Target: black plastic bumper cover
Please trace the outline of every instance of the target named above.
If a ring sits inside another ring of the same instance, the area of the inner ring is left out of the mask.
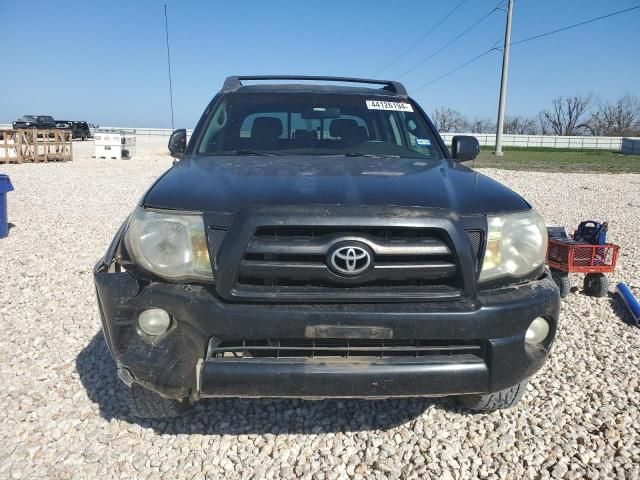
[[[211,396],[268,397],[366,397],[433,396],[497,391],[513,386],[534,373],[543,365],[555,334],[560,303],[557,287],[548,274],[537,280],[522,285],[481,292],[474,301],[391,304],[272,304],[226,303],[205,287],[154,282],[146,285],[128,273],[109,273],[100,262],[94,274],[104,334],[111,353],[118,365],[129,370],[136,382],[166,397],[175,398]],[[320,325],[379,327],[392,329],[394,338],[404,339],[463,340],[483,341],[486,346],[484,359],[471,355],[431,356],[415,358],[395,357],[371,360],[356,359],[236,358],[205,358],[209,339],[272,339],[305,338],[306,327]],[[139,333],[136,319],[141,311],[152,307],[166,309],[175,320],[169,332],[152,341]],[[540,315],[550,320],[552,332],[542,348],[530,348],[524,344],[524,335],[531,321]]]

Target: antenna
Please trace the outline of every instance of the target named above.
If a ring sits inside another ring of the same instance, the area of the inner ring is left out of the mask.
[[[172,89],[171,66],[170,57],[169,34],[168,29],[167,10],[167,6],[165,2],[164,7],[165,25],[166,37],[167,59],[168,66],[169,88],[170,99],[171,121],[171,125],[173,131],[174,129],[174,120],[173,97]]]

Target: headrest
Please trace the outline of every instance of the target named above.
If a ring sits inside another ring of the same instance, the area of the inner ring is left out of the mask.
[[[309,130],[299,129],[294,131],[294,138],[298,140],[302,139],[307,140],[315,140],[318,138],[317,131],[313,130]]]
[[[251,138],[262,137],[272,137],[270,138],[279,137],[282,133],[283,129],[282,122],[278,118],[270,117],[258,117],[254,119],[251,131]]]
[[[363,126],[358,125],[354,128],[353,133],[353,139],[355,143],[359,143],[367,141],[369,139],[367,129]]]
[[[331,122],[329,134],[333,137],[341,137],[339,138],[349,137],[357,126],[357,122],[352,119],[335,119]]]

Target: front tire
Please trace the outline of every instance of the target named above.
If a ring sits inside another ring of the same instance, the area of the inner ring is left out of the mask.
[[[165,398],[152,391],[134,383],[128,390],[128,396],[127,401],[130,413],[133,417],[150,419],[157,418],[166,418],[182,416],[190,409],[191,405],[188,400],[179,401]]]
[[[518,384],[508,389],[489,394],[471,395],[467,395],[459,397],[459,401],[465,408],[476,411],[484,411],[486,412],[513,407],[520,401],[525,391],[528,380],[524,380]]]
[[[552,277],[555,282],[558,286],[560,291],[560,297],[563,298],[567,297],[569,295],[571,288],[571,281],[569,276],[567,273],[555,270],[552,270]]]

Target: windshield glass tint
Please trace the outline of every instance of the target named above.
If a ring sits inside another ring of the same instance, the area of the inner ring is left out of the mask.
[[[261,94],[226,94],[209,118],[197,150],[201,154],[217,155],[244,153],[291,155],[360,155],[384,156],[429,159],[439,159],[443,156],[431,130],[420,115],[409,102],[391,102],[389,97],[357,95],[301,93]]]

